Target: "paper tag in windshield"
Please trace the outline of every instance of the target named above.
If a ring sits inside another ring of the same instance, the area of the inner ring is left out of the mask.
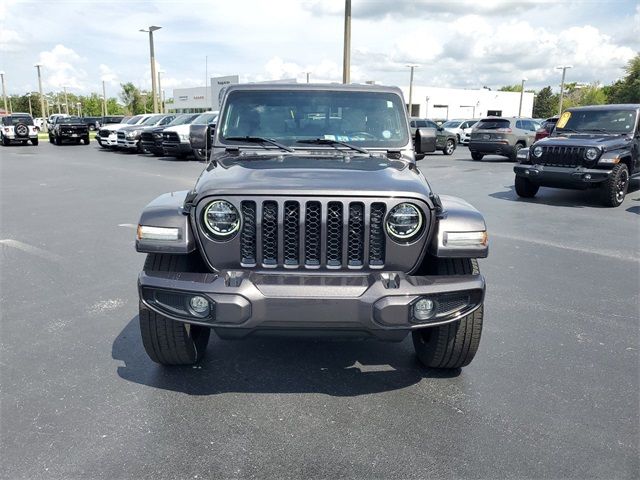
[[[559,128],[564,128],[566,125],[571,116],[571,112],[566,111],[568,112],[564,112],[558,121],[556,127]]]
[[[336,139],[335,135],[334,135],[327,134],[323,135],[323,138],[327,140],[331,140],[335,141]]]

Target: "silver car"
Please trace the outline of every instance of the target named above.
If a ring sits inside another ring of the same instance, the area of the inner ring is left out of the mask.
[[[516,162],[518,151],[522,148],[529,147],[535,140],[536,131],[541,125],[532,119],[513,117],[488,117],[479,121],[473,129],[469,143],[472,159],[478,161],[488,154],[504,156]]]

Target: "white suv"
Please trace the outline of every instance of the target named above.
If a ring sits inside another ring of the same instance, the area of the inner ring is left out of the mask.
[[[207,125],[216,122],[219,112],[217,111],[209,111],[203,113],[199,116],[190,124],[186,124],[169,127],[163,130],[163,140],[162,144],[165,155],[175,157],[182,160],[193,153],[190,141],[190,131],[191,125]]]
[[[122,128],[134,125],[139,125],[154,114],[146,114],[142,115],[136,115],[120,123],[108,124],[101,126],[95,138],[102,148],[118,147],[117,131]]]
[[[3,145],[8,147],[11,143],[18,142],[24,145],[29,141],[34,145],[38,145],[38,131],[31,116],[26,113],[14,113],[0,117],[0,138]]]

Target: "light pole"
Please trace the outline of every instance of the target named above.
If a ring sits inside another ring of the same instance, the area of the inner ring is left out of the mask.
[[[36,64],[35,66],[37,70],[39,87],[39,91],[41,107],[41,114],[43,118],[44,118],[46,114],[45,109],[44,98],[42,90],[41,66],[41,65],[42,64]],[[47,131],[46,121],[43,125],[45,133],[47,132]]]
[[[160,113],[165,113],[164,110],[164,105],[162,99],[161,75],[161,74],[165,73],[165,71],[159,70],[158,73],[158,93],[160,100]]]
[[[81,102],[77,102],[76,104],[77,110],[77,116],[80,117],[81,117]]]
[[[425,97],[426,103],[426,108],[425,117],[429,118],[428,117],[428,113],[429,103],[430,97],[428,96]]]
[[[351,0],[345,0],[345,9],[344,32],[344,40],[343,63],[343,84],[347,84],[350,83],[350,54],[351,32]]]
[[[407,67],[410,68],[410,76],[409,91],[408,108],[408,112],[409,116],[412,116],[412,93],[413,85],[414,69],[420,66],[416,64],[408,64]]]
[[[108,115],[107,111],[107,107],[106,92],[105,82],[103,79],[102,83],[103,95],[103,116],[107,116]]]
[[[63,86],[65,101],[65,114],[68,115],[69,115],[69,109],[67,91],[67,87],[65,86]]]
[[[155,56],[153,38],[153,32],[163,28],[158,26],[150,26],[148,30],[140,29],[141,32],[149,32],[150,55],[151,75],[152,84],[153,106],[153,113],[158,113],[158,103],[156,85],[156,73]]]
[[[524,85],[525,83],[528,79],[525,77],[523,77],[521,83],[521,92],[519,106],[519,111],[518,116],[521,116],[522,114],[522,109],[524,90]]]
[[[5,73],[4,71],[0,71],[0,75],[2,84],[2,89],[5,113],[8,113],[7,102],[5,79],[4,77]]]
[[[564,87],[566,72],[567,69],[573,68],[573,66],[571,65],[566,65],[564,66],[558,66],[554,68],[559,69],[563,70],[562,71],[561,89],[559,103],[559,111],[558,115],[562,115],[562,108],[564,91]]]
[[[306,83],[309,84],[310,82],[310,76],[311,72],[308,71],[303,73],[307,74],[306,75]]]
[[[32,103],[31,100],[31,93],[30,91],[28,97],[28,101],[30,116],[33,117]],[[46,115],[42,115],[43,117]]]

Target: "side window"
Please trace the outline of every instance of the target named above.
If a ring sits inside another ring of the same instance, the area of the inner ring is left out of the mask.
[[[517,121],[516,122],[516,128],[520,129],[524,129],[523,123],[524,123],[523,121],[519,120]]]
[[[410,120],[410,124],[411,128],[416,128],[416,121],[412,120],[411,122]]]
[[[438,127],[435,123],[430,121],[426,121],[425,123],[425,127],[430,128],[432,128],[437,129]]]

